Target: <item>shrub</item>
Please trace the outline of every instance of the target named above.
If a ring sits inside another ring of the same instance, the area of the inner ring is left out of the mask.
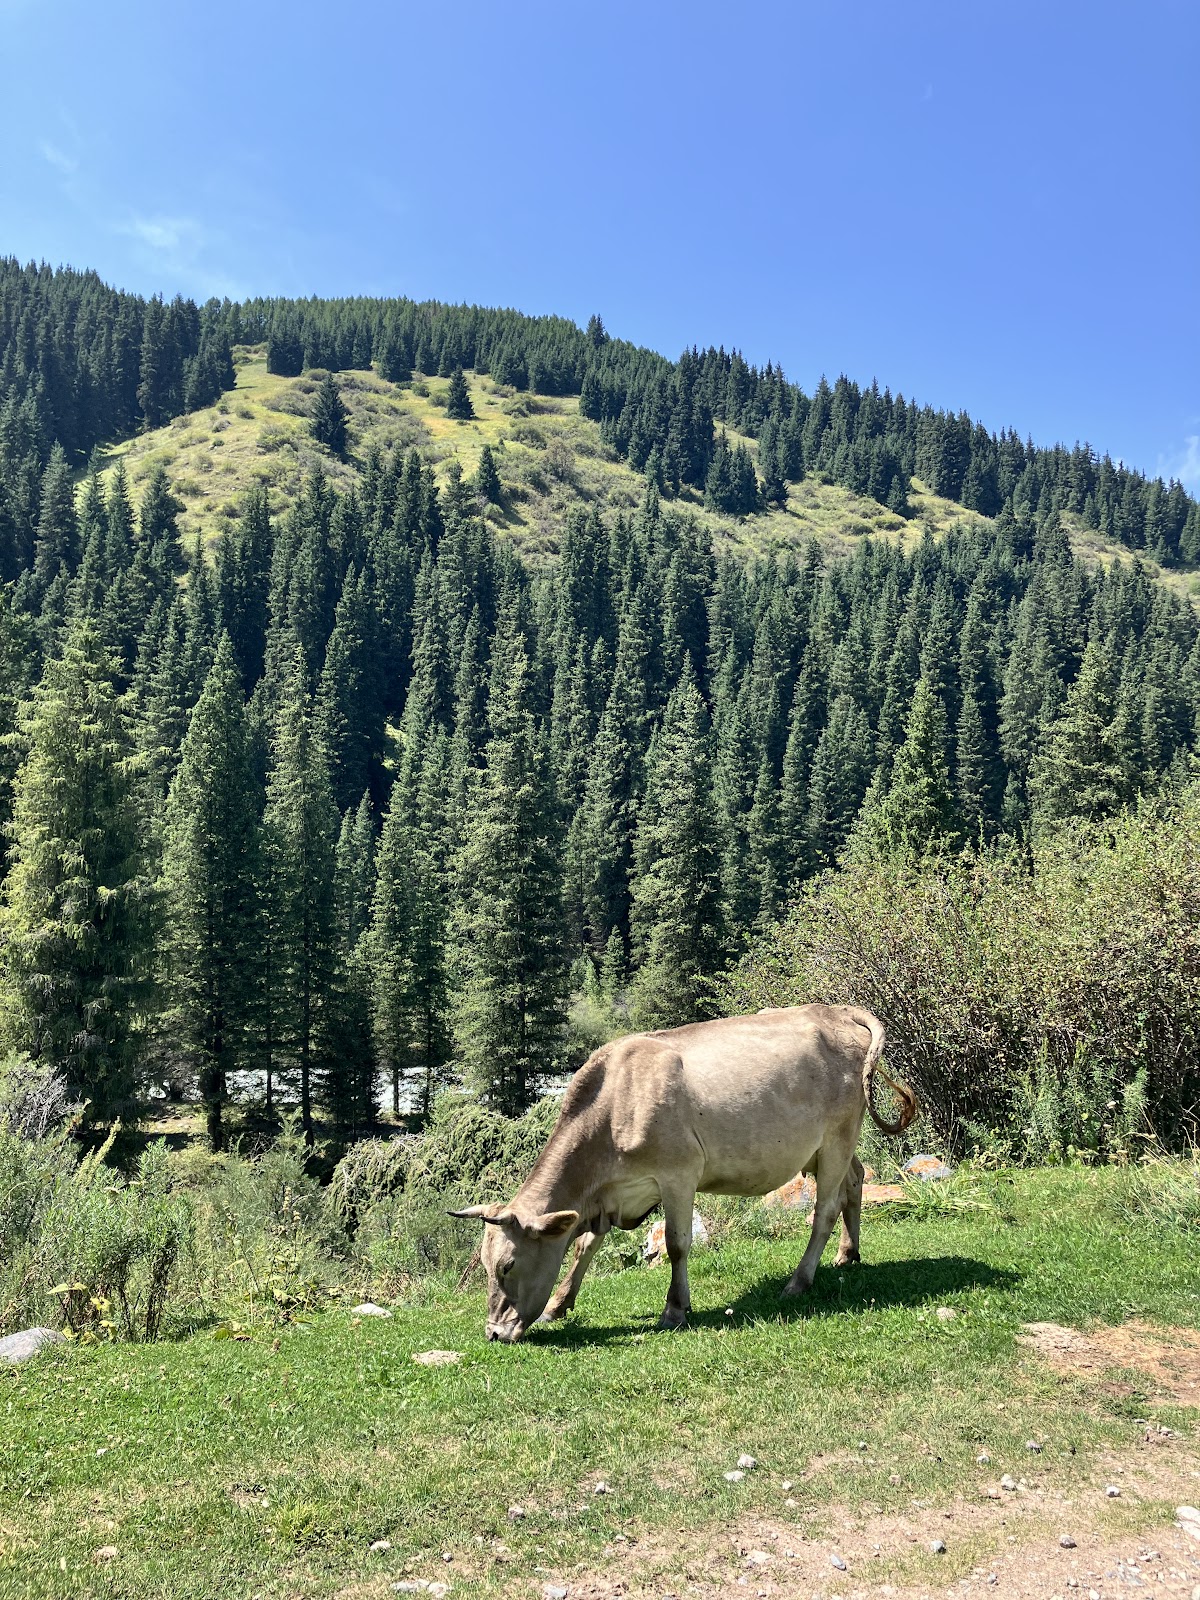
[[[1174,806],[1148,804],[1106,825],[1073,824],[1037,842],[1032,869],[1016,850],[918,865],[904,860],[848,867],[810,884],[783,924],[759,941],[721,986],[721,1001],[734,1010],[818,1000],[866,1005],[885,1021],[891,1066],[917,1089],[936,1135],[958,1150],[999,1140],[1020,1160],[1121,1153],[1140,1135],[1177,1148],[1193,1139],[1200,1094],[1200,798],[1194,792]]]

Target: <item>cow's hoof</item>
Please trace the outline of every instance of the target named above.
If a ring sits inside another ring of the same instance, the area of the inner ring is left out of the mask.
[[[861,1257],[859,1251],[855,1250],[839,1256],[834,1261],[835,1267],[858,1266],[861,1262]]]
[[[800,1297],[808,1293],[811,1287],[809,1283],[794,1276],[787,1281],[781,1293],[781,1299],[788,1299]]]
[[[664,1310],[657,1325],[658,1331],[679,1330],[687,1328],[687,1317],[685,1312],[672,1309]]]

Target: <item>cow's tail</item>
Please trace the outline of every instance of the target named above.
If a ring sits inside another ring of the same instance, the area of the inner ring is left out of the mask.
[[[862,1082],[868,1111],[879,1129],[889,1135],[899,1135],[914,1121],[919,1111],[919,1101],[909,1086],[893,1078],[879,1066],[885,1043],[885,1030],[877,1018],[865,1009],[847,1007],[849,1019],[866,1028],[871,1035],[862,1070]],[[899,1116],[893,1124],[881,1117],[873,1102],[873,1085],[876,1073],[890,1086],[901,1102]]]

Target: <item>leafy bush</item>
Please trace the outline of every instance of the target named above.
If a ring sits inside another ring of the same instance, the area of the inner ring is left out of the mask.
[[[1173,806],[1148,804],[1106,825],[1074,824],[1038,842],[1031,867],[1016,850],[925,864],[899,861],[849,866],[810,885],[785,922],[756,944],[720,987],[723,1005],[746,1010],[818,1000],[866,1005],[885,1021],[891,1068],[917,1089],[935,1136],[957,1151],[991,1144],[1018,1160],[1123,1154],[1140,1136],[1176,1149],[1194,1139],[1200,1092],[1200,798],[1193,792]]]
[[[1132,1214],[1162,1225],[1200,1233],[1200,1156],[1194,1151],[1187,1160],[1171,1160],[1152,1158],[1126,1169],[1121,1183],[1109,1196],[1109,1208],[1117,1219],[1123,1222]]]

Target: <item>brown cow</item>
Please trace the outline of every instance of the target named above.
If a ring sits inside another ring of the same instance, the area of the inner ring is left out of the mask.
[[[687,1267],[695,1193],[764,1195],[801,1171],[815,1173],[816,1197],[810,1242],[783,1293],[797,1295],[809,1290],[822,1252],[839,1212],[843,1222],[838,1264],[857,1261],[863,1168],[854,1153],[866,1109],[885,1133],[901,1133],[917,1113],[915,1095],[878,1068],[885,1032],[876,1017],[859,1008],[809,1004],[624,1037],[599,1049],[577,1072],[564,1098],[557,1124],[528,1177],[511,1201],[451,1213],[487,1223],[481,1254],[489,1279],[487,1338],[515,1342],[534,1321],[559,1318],[572,1308],[591,1258],[609,1228],[635,1228],[661,1202],[672,1278],[659,1327],[682,1327],[690,1307]],[[871,1104],[871,1080],[878,1071],[903,1102],[897,1123],[884,1122]],[[576,1246],[573,1268],[550,1300],[566,1250],[573,1239]]]

